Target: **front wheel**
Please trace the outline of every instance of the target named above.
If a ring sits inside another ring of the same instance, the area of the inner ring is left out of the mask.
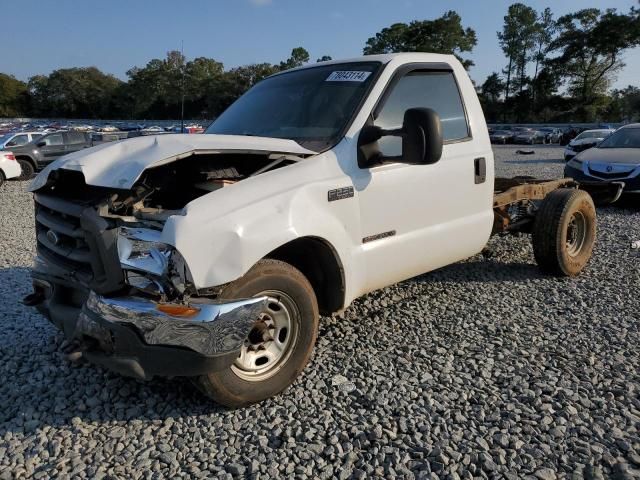
[[[319,313],[315,294],[308,280],[299,270],[284,262],[268,259],[259,262],[244,276],[228,285],[219,296],[222,300],[265,296],[268,300],[246,339],[238,357],[232,365],[224,370],[197,377],[195,381],[199,389],[206,395],[222,405],[235,408],[256,403],[278,394],[290,385],[302,371],[310,358],[317,336]]]
[[[593,201],[590,195],[586,191],[571,189],[559,189],[550,193],[544,198],[535,218],[532,239],[534,255],[539,266],[544,273],[560,276],[574,276],[579,274],[584,268],[591,257],[596,237],[596,213]]]
[[[29,160],[23,159],[17,159],[18,162],[21,168],[22,173],[18,178],[18,180],[28,180],[32,178],[35,172],[34,166]]]

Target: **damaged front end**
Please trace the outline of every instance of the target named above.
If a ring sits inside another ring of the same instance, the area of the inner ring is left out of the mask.
[[[143,379],[159,376],[194,376],[226,368],[235,361],[248,334],[266,303],[266,298],[220,300],[217,288],[196,289],[182,255],[172,246],[162,241],[162,229],[167,217],[180,214],[184,205],[193,199],[229,185],[247,176],[241,168],[209,167],[195,159],[189,168],[178,174],[168,166],[146,172],[130,190],[87,186],[81,172],[58,170],[49,175],[49,180],[34,193],[36,222],[37,254],[32,272],[34,292],[25,298],[25,304],[34,306],[64,332],[74,354],[123,374]],[[275,161],[265,157],[263,164],[258,163],[258,169]]]

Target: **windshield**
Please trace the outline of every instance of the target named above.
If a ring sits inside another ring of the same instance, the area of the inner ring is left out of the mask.
[[[376,72],[380,67],[379,62],[357,62],[359,63],[339,64],[303,69],[270,77],[257,84],[234,103],[207,129],[204,133],[259,136],[291,139],[312,150],[322,150],[332,145],[350,121],[360,103],[365,96]]]
[[[597,131],[587,131],[583,132],[580,134],[574,139],[579,140],[590,138],[602,138],[607,137],[610,133],[610,131],[606,130],[599,130]]]
[[[640,148],[640,128],[625,128],[617,131],[599,144],[598,148]]]

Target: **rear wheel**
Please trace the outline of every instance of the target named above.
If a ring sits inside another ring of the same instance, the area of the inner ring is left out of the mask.
[[[3,185],[6,179],[4,174],[2,170],[0,170],[0,188]]]
[[[17,159],[17,160],[21,168],[22,172],[18,179],[19,180],[28,180],[32,178],[35,172],[35,169],[32,163],[29,160],[22,158]]]
[[[308,280],[299,270],[284,262],[269,259],[260,261],[243,277],[227,286],[221,294],[221,298],[232,299],[265,296],[268,300],[247,337],[236,361],[227,369],[198,377],[196,383],[200,390],[218,403],[231,407],[241,407],[264,400],[279,393],[290,385],[304,368],[310,358],[317,336],[319,314],[315,294]]]
[[[559,276],[575,276],[583,270],[591,257],[596,237],[596,214],[594,204],[590,195],[584,191],[572,189],[558,189],[547,195],[542,202],[535,219],[532,238],[534,255],[541,270],[547,273]]]

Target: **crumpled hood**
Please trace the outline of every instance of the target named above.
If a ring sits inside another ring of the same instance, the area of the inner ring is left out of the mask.
[[[634,148],[593,148],[580,153],[578,157],[581,161],[590,163],[617,164],[640,165],[640,149]]]
[[[181,159],[195,153],[280,153],[298,155],[308,155],[316,153],[301,146],[292,140],[273,138],[245,136],[206,134],[168,134],[164,135],[143,136],[115,142],[106,143],[66,155],[51,164],[42,171],[30,186],[31,192],[41,187],[51,171],[61,169],[79,171],[83,173],[86,183],[90,185],[114,188],[130,189],[145,169]]]

